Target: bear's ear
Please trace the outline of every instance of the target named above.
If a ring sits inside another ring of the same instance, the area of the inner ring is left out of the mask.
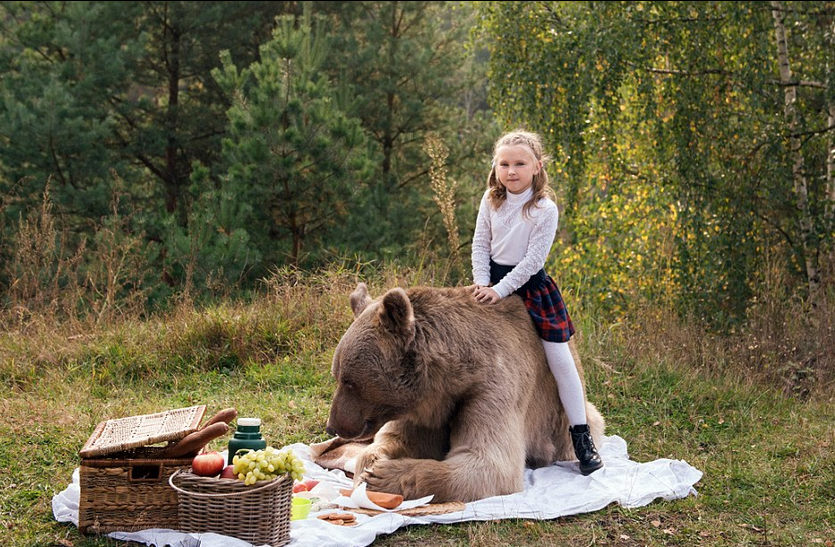
[[[414,339],[415,333],[415,320],[411,303],[405,291],[400,288],[395,288],[387,292],[382,299],[382,304],[378,311],[378,315],[381,325],[388,331],[397,336],[402,336],[408,345]]]
[[[361,314],[372,300],[368,293],[367,287],[365,283],[360,282],[350,296],[350,303],[355,318]]]

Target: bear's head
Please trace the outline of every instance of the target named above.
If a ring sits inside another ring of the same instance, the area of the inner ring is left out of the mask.
[[[369,296],[365,284],[360,283],[352,294],[350,300],[355,319],[340,341],[334,353],[332,372],[337,384],[326,429],[329,434],[352,440],[370,439],[385,423],[404,415],[416,403],[421,374],[417,362],[414,344],[416,328],[412,304],[404,289],[391,289],[381,298],[374,300]]]

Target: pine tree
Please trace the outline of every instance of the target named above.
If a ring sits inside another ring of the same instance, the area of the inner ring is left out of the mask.
[[[230,125],[229,136],[223,143],[229,188],[239,198],[252,204],[252,217],[247,227],[264,255],[267,264],[283,262],[286,256],[292,264],[298,264],[314,240],[346,214],[350,197],[360,183],[367,167],[364,138],[358,121],[346,115],[328,79],[321,70],[326,52],[326,44],[320,26],[315,28],[308,12],[297,26],[293,17],[279,17],[272,39],[261,48],[261,60],[239,71],[227,52],[222,55],[223,68],[212,73],[233,101],[227,113]]]
[[[353,112],[359,117],[375,152],[375,175],[358,199],[358,204],[365,212],[349,224],[347,237],[353,246],[377,253],[388,250],[399,255],[418,238],[426,223],[426,214],[434,209],[429,183],[429,162],[421,149],[426,138],[431,132],[454,141],[462,125],[460,115],[450,115],[452,106],[457,108],[465,81],[460,77],[468,51],[463,47],[466,13],[460,6],[458,14],[453,11],[452,3],[364,1],[360,2],[316,2],[316,9],[328,14],[333,22],[334,48],[326,67],[331,74],[340,74],[350,84],[352,94],[356,99]]]
[[[51,180],[51,198],[73,232],[87,229],[87,221],[106,214],[111,197],[111,169],[121,172],[127,169],[126,162],[114,148],[116,122],[109,108],[112,97],[124,94],[128,88],[132,61],[140,44],[136,40],[120,40],[125,24],[116,19],[106,28],[97,24],[113,12],[109,3],[3,3],[0,14],[4,22],[0,52],[0,194],[14,196],[5,212],[14,222],[18,216],[38,206],[47,181]]]

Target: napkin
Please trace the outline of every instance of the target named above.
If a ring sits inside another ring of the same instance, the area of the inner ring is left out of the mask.
[[[354,489],[350,497],[343,495],[332,501],[336,504],[348,508],[361,508],[375,510],[385,512],[397,511],[419,507],[428,504],[433,499],[433,495],[413,500],[405,500],[400,505],[393,509],[386,509],[370,501],[366,493],[367,483],[362,483]]]

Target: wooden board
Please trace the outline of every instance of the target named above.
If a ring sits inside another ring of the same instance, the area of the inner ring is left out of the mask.
[[[444,503],[430,504],[414,508],[397,511],[391,511],[388,513],[396,513],[401,515],[414,517],[445,514],[459,512],[465,510],[465,503],[458,501]],[[388,512],[361,508],[343,508],[347,511],[358,513],[371,516],[387,513]]]

